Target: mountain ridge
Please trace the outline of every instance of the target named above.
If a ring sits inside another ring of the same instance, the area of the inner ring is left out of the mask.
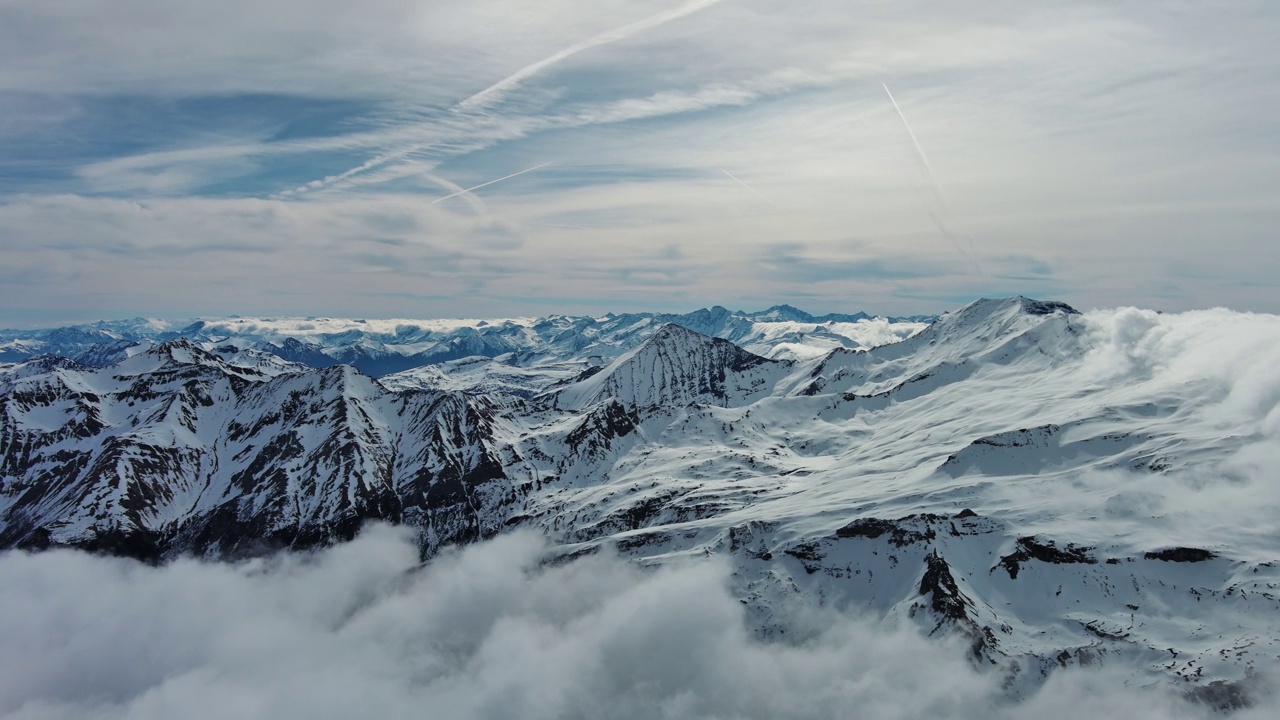
[[[1015,686],[1031,688],[1059,665],[1119,661],[1191,686],[1240,681],[1248,662],[1280,647],[1268,620],[1280,606],[1280,552],[1266,504],[1229,505],[1233,524],[1195,508],[1221,501],[1201,488],[1263,484],[1259,461],[1275,445],[1268,388],[1280,386],[1266,362],[1231,366],[1214,360],[1227,332],[1245,357],[1269,357],[1280,344],[1280,319],[1212,311],[1173,316],[1128,309],[1080,313],[1066,305],[1017,297],[976,301],[895,343],[779,359],[673,324],[615,315],[613,328],[635,344],[608,358],[580,359],[583,322],[558,346],[564,355],[521,366],[475,355],[378,379],[343,364],[315,369],[254,351],[219,352],[187,338],[170,339],[102,368],[47,356],[0,368],[0,547],[70,546],[161,561],[185,554],[229,558],[339,543],[373,520],[416,527],[423,556],[520,527],[544,534],[564,556],[613,550],[650,564],[709,554],[725,554],[750,622],[762,635],[786,630],[773,622],[776,608],[797,592],[860,608],[873,616],[967,639],[975,658],[1004,667]],[[719,312],[699,317],[709,331],[728,327]],[[573,323],[547,321],[552,341]]]
[[[258,350],[313,367],[350,363],[369,375],[380,376],[475,356],[494,358],[510,354],[512,363],[527,365],[549,357],[613,357],[634,346],[663,324],[672,323],[740,344],[779,345],[767,335],[790,331],[800,345],[860,347],[906,336],[931,321],[932,317],[876,318],[863,313],[814,317],[797,310],[795,316],[804,320],[767,318],[768,313],[734,313],[719,305],[684,314],[639,313],[488,320],[349,320],[325,318],[209,318],[187,321],[132,320],[94,323],[40,330],[0,330],[0,361],[18,362],[43,353],[61,354],[91,365],[105,366],[154,344],[183,337],[230,355],[243,350]]]

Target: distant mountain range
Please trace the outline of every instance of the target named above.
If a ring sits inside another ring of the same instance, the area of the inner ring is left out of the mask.
[[[466,358],[507,356],[508,364],[529,365],[545,361],[613,357],[629,348],[662,325],[670,323],[736,343],[758,352],[815,354],[836,347],[855,348],[897,340],[933,320],[931,316],[875,318],[866,314],[812,316],[791,306],[781,305],[757,313],[733,312],[719,306],[684,314],[637,313],[599,317],[569,316],[492,320],[379,320],[316,318],[208,318],[188,321],[124,320],[38,330],[0,330],[0,361],[19,362],[45,353],[67,357],[100,368],[164,342],[183,338],[225,357],[245,351],[266,353],[316,369],[344,363],[374,377]]]

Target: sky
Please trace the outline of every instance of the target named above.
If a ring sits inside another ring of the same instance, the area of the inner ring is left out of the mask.
[[[0,325],[18,327],[136,316],[315,315],[370,317],[475,317],[644,310],[685,311],[714,304],[750,310],[787,302],[812,312],[934,313],[980,298],[1024,293],[1090,307],[1280,311],[1280,254],[1273,250],[1279,217],[1280,9],[1270,2],[887,2],[740,0],[475,0],[471,2],[290,0],[2,0],[0,21]]]

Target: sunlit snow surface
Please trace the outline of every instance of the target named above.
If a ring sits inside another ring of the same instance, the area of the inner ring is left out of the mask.
[[[147,517],[157,527],[194,518],[235,493],[229,474],[247,464],[248,444],[222,441],[232,395],[265,413],[292,393],[317,394],[343,407],[371,472],[415,441],[414,388],[438,388],[481,399],[494,417],[485,437],[437,462],[485,451],[503,459],[503,505],[486,506],[495,527],[528,527],[549,538],[553,556],[615,549],[648,565],[713,556],[729,563],[724,580],[757,637],[777,639],[791,627],[781,610],[793,596],[862,615],[875,624],[967,639],[1012,692],[1030,693],[1055,667],[1102,667],[1139,685],[1158,681],[1189,689],[1271,672],[1279,655],[1280,542],[1280,317],[1215,310],[1170,315],[1129,308],[1073,314],[1059,307],[1016,299],[974,302],[899,342],[869,349],[783,351],[791,330],[734,339],[755,357],[699,333],[656,328],[621,353],[583,358],[568,350],[528,363],[465,358],[374,380],[351,372],[226,361],[166,345],[168,355],[138,354],[113,368],[7,366],[4,391],[77,386],[101,398],[102,436],[145,436],[148,445],[191,448],[195,477],[180,478]],[[130,378],[191,361],[249,383],[247,392],[228,379],[208,406],[118,401]],[[292,523],[338,511],[356,483],[306,487],[300,463],[281,492],[297,507]],[[47,392],[51,402],[5,408],[11,427],[47,430],[85,410]],[[69,540],[121,500],[104,490],[92,512],[50,506]],[[954,613],[939,605],[938,572],[940,560],[950,578]],[[298,429],[299,445],[309,454],[326,442],[319,427]],[[12,478],[5,478],[4,508],[17,501]]]
[[[925,553],[938,551],[951,565],[961,592],[976,600],[974,611],[1005,653],[1044,657],[1068,648],[1072,662],[1092,660],[1092,648],[1184,677],[1235,677],[1251,657],[1268,664],[1280,653],[1276,634],[1280,501],[1274,469],[1280,459],[1280,318],[1216,311],[1166,315],[1128,308],[1077,315],[1029,315],[1012,303],[990,303],[955,314],[908,341],[868,353],[840,352],[776,371],[772,394],[653,411],[635,434],[594,459],[536,469],[543,476],[558,472],[554,491],[532,494],[523,510],[545,529],[590,543],[620,541],[640,555],[656,558],[724,551],[732,527],[742,548],[738,589],[767,619],[773,595],[795,586],[836,603],[904,616],[912,614]],[[831,539],[855,517],[894,519],[926,513],[952,516],[967,508],[978,518],[932,522],[935,540],[895,548],[888,538]],[[1090,564],[1025,563],[1016,580],[995,561],[1016,551],[1016,537],[1033,536],[1089,548]],[[1176,547],[1208,549],[1219,557],[1196,564],[1147,559],[1145,553]],[[511,443],[538,446],[541,426],[553,434],[559,417],[515,430]],[[651,499],[661,508],[637,530],[626,529],[627,514]],[[804,542],[817,542],[809,560],[784,554]]]

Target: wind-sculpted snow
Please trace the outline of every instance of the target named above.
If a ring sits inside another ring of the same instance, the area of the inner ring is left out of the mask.
[[[710,555],[730,567],[726,583],[754,635],[771,643],[795,636],[796,620],[782,610],[797,597],[954,642],[1010,694],[1033,698],[1063,668],[1099,668],[1134,685],[1157,683],[1222,708],[1255,699],[1280,653],[1280,567],[1280,317],[1214,310],[1171,315],[1129,308],[1079,313],[1063,304],[1015,299],[975,301],[893,345],[778,358],[645,315],[607,318],[617,352],[583,358],[606,345],[587,320],[540,320],[508,335],[566,333],[530,361],[464,357],[377,381],[343,366],[318,369],[173,341],[100,369],[44,356],[0,370],[0,539],[9,547],[75,546],[162,560],[188,554],[231,557],[328,544],[351,537],[368,520],[408,525],[423,556],[523,527],[543,535],[561,557],[613,552],[659,567]],[[711,309],[686,320],[714,333],[757,320]],[[775,307],[770,323],[799,322],[792,312]]]

